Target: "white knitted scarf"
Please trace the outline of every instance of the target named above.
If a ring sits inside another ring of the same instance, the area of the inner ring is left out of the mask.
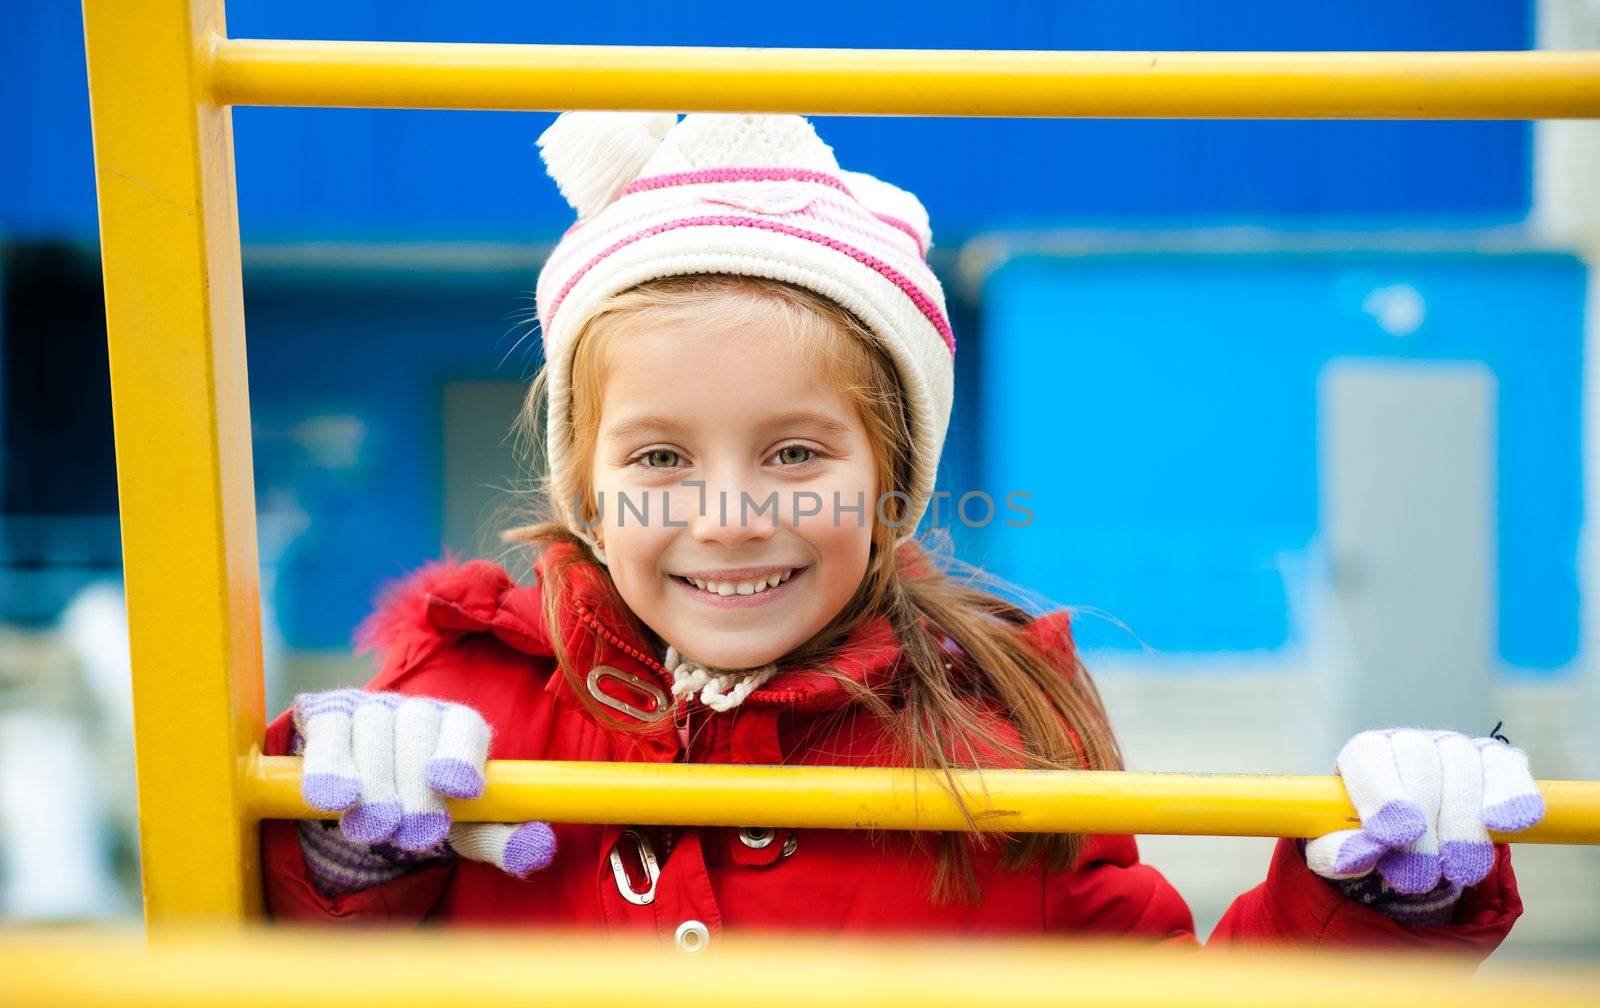
[[[715,711],[724,712],[736,707],[755,690],[759,688],[777,673],[776,662],[755,669],[743,670],[726,670],[706,667],[682,655],[669,644],[663,664],[673,677],[672,695],[677,696],[698,693],[701,702]]]

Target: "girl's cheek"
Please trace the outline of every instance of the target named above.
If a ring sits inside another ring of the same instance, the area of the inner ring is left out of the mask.
[[[797,525],[815,534],[846,539],[869,534],[876,520],[874,499],[870,473],[849,471],[833,475],[806,489],[807,496],[799,504],[800,513],[815,509],[816,514],[806,514],[798,519]]]

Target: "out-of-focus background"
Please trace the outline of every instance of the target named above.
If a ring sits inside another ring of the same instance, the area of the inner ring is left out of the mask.
[[[1026,494],[1033,524],[953,528],[960,555],[1080,612],[1076,627],[1134,769],[1327,773],[1339,743],[1358,728],[1408,722],[1486,734],[1499,722],[1544,778],[1600,777],[1595,504],[1592,269],[1600,243],[1600,127],[1590,123],[1053,121],[817,117],[840,162],[912,189],[927,203],[960,345],[958,392],[942,483],[952,493]],[[277,711],[296,690],[359,682],[368,670],[349,640],[381,584],[448,550],[492,556],[514,472],[507,432],[539,350],[524,322],[541,258],[571,220],[533,145],[554,114],[235,109],[269,705]],[[125,633],[91,143],[79,12],[73,3],[3,0],[0,4],[0,759],[0,920],[118,919],[138,909]],[[227,22],[233,37],[913,48],[1229,50],[1493,50],[1600,47],[1600,0],[1395,0],[996,4],[817,1],[805,8],[679,4],[233,0]],[[1503,954],[1600,957],[1600,850],[1526,845],[1515,855],[1528,912]],[[1142,848],[1189,896],[1204,932],[1235,893],[1261,879],[1271,841],[1149,837]]]

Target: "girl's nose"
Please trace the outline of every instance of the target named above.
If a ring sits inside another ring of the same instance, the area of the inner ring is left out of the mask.
[[[698,540],[732,546],[747,542],[769,539],[774,535],[778,522],[778,493],[734,482],[726,482],[717,486],[707,485],[702,508],[695,501],[688,522],[689,531]]]

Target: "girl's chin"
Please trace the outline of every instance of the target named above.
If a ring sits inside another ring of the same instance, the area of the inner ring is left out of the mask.
[[[747,646],[731,646],[713,641],[697,641],[691,638],[683,644],[675,645],[680,654],[708,667],[733,671],[758,668],[777,660],[794,648],[792,646],[781,646],[770,644],[757,648]]]

